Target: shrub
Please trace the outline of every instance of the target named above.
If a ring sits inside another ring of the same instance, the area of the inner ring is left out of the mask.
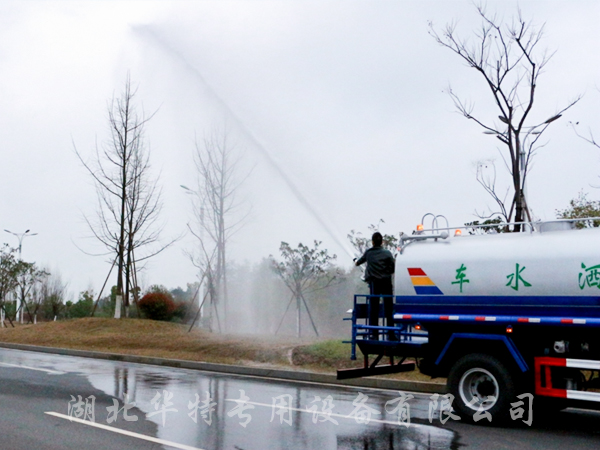
[[[74,303],[68,300],[66,304],[67,316],[70,318],[79,318],[86,317],[90,316],[94,305],[93,293],[86,291],[80,293],[79,299],[77,303]]]
[[[175,311],[176,307],[171,295],[167,292],[158,292],[154,291],[146,294],[141,298],[138,304],[141,311],[148,319],[155,320],[160,320],[167,321],[171,320]]]
[[[174,311],[173,316],[181,321],[185,321],[185,319],[188,314],[190,308],[189,307],[190,305],[186,302],[183,301],[181,302],[176,303],[176,307]]]

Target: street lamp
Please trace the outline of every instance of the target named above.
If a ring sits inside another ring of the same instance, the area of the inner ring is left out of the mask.
[[[39,233],[29,233],[30,231],[29,229],[27,230],[23,233],[15,233],[5,229],[4,231],[11,234],[15,235],[18,239],[19,243],[18,249],[19,253],[19,260],[21,260],[22,247],[22,243],[25,237],[38,235],[37,234]]]
[[[190,195],[194,195],[198,197],[200,200],[200,195],[199,193],[184,185],[180,185],[180,187],[186,191],[186,194]],[[204,225],[204,220],[205,210],[204,205],[200,205],[200,216],[201,228],[201,232],[202,234],[202,229]]]

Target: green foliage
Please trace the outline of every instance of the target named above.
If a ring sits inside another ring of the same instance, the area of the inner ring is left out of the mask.
[[[101,297],[94,313],[94,317],[114,317],[114,312],[116,304],[117,285],[111,286],[110,294]]]
[[[347,367],[351,350],[351,346],[338,340],[327,340],[308,345],[294,348],[292,354],[292,360],[295,365],[314,365],[324,367]]]
[[[147,319],[156,320],[168,321],[172,319],[176,308],[176,306],[169,292],[158,290],[153,291],[152,290],[141,298],[138,304],[141,311]]]
[[[363,255],[366,250],[372,246],[371,238],[372,234],[378,231],[381,224],[385,223],[383,219],[380,219],[378,224],[372,224],[368,226],[369,236],[365,236],[360,232],[356,232],[355,230],[351,230],[347,237],[351,244],[356,250],[359,255]],[[396,236],[382,233],[383,242],[382,243],[382,247],[391,251],[396,251],[398,246],[398,239]]]
[[[37,303],[34,308],[30,309],[29,307],[29,303],[32,297],[36,297],[35,287],[51,274],[42,269],[38,269],[35,263],[30,263],[20,260],[16,264],[15,268],[16,272],[16,278],[15,294],[19,301],[19,306],[23,308],[23,312],[31,315],[36,313],[39,306]]]
[[[337,359],[342,358],[347,360],[351,349],[350,345],[339,340],[329,340],[315,343],[304,347],[305,352],[314,356],[325,360],[328,359]]]
[[[170,292],[175,302],[187,300],[186,296],[186,292],[180,287],[176,287],[178,288],[171,289]]]
[[[148,291],[150,293],[159,293],[166,294],[172,297],[171,293],[169,291],[165,286],[161,285],[151,285]]]
[[[280,250],[283,261],[276,261],[271,254],[270,257],[273,269],[281,278],[294,295],[299,296],[308,291],[312,290],[325,279],[328,281],[324,285],[328,285],[335,279],[336,275],[329,270],[332,266],[332,261],[336,259],[337,255],[329,255],[327,249],[320,249],[321,241],[314,241],[314,247],[310,248],[300,242],[297,248],[292,248],[287,242],[281,242]]]
[[[175,304],[175,309],[173,313],[173,320],[180,322],[184,322],[188,319],[191,320],[190,312],[194,309],[194,303],[197,299],[199,285],[196,281],[195,283],[188,283],[185,291],[180,287],[172,289],[169,292]],[[153,286],[153,288],[161,292],[165,292],[164,287]]]
[[[197,298],[199,285],[198,281],[193,283],[188,283],[185,291],[180,287],[175,288],[170,290],[171,295],[172,295],[175,302],[178,303],[182,302],[191,303],[197,300]]]
[[[572,199],[569,203],[569,207],[563,210],[556,210],[557,218],[562,219],[589,218],[600,217],[600,201],[587,200],[587,194],[580,192],[576,199]],[[576,221],[576,228],[585,228],[600,227],[600,219],[596,220]]]
[[[98,303],[94,312],[94,317],[114,317],[114,310],[116,302],[116,286],[111,287],[111,294],[103,296],[99,299]]]
[[[47,272],[37,268],[36,263],[29,263],[21,260],[17,260],[15,256],[15,250],[4,244],[0,249],[0,305],[8,306],[7,297],[11,292],[16,300],[15,310],[7,311],[8,317],[14,317],[18,309],[22,304],[23,311],[32,314],[32,312],[29,308],[34,297],[37,299],[35,288],[41,281],[49,276]],[[33,312],[37,312],[37,305]]]
[[[277,261],[270,255],[272,269],[281,279],[290,291],[298,306],[297,311],[297,323],[301,324],[301,311],[300,304],[304,304],[315,334],[319,335],[305,296],[325,289],[333,283],[338,276],[338,271],[332,263],[337,255],[329,255],[328,250],[320,248],[321,241],[314,241],[313,249],[299,242],[298,248],[292,248],[287,242],[281,242],[280,250],[283,261]],[[301,325],[297,329],[297,336],[301,337]]]
[[[6,315],[10,317],[14,317],[16,314],[16,302],[6,302],[4,305],[6,313]]]
[[[15,249],[10,248],[6,243],[0,249],[0,302],[4,303],[8,294],[14,290],[17,286],[18,263],[15,257]]]
[[[59,316],[65,307],[62,296],[57,293],[51,293],[43,298],[42,310],[45,317],[51,320],[56,316]]]
[[[184,321],[190,309],[190,304],[186,302],[179,302],[175,303],[175,309],[173,312],[173,318],[182,321]]]
[[[481,222],[477,221],[470,222],[465,224],[466,227],[473,227],[468,229],[468,233],[473,235],[476,234],[489,234],[502,233],[507,232],[507,226],[499,226],[505,222],[501,217],[497,217],[493,219],[487,219]]]
[[[82,291],[76,304],[70,301],[67,301],[65,306],[66,308],[66,316],[70,318],[81,318],[90,316],[93,308],[94,302],[93,293],[89,291]]]

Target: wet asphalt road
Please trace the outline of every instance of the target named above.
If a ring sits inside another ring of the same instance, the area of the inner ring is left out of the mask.
[[[509,448],[532,449],[600,449],[600,413],[577,410],[569,410],[541,420],[534,419],[531,427],[516,422],[512,427],[474,426],[448,418],[447,410],[441,417],[448,420],[442,425],[439,410],[433,411],[430,394],[423,394],[328,386],[225,375],[187,370],[2,349],[0,353],[0,449],[169,449],[173,448],[210,450],[319,449],[369,450],[410,449],[504,449]]]

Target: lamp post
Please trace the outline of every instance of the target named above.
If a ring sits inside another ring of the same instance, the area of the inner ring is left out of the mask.
[[[200,207],[200,220],[201,224],[200,231],[200,235],[201,239],[203,237],[204,217],[204,207],[202,204]],[[193,190],[188,187],[184,185],[180,185],[180,187],[186,191],[186,194],[190,195],[194,195],[198,197],[200,200],[200,196],[198,192]]]
[[[38,235],[37,234],[39,233],[29,233],[30,231],[29,229],[22,233],[15,233],[5,229],[4,231],[11,234],[15,235],[18,239],[19,244],[18,248],[19,254],[19,260],[21,260],[22,247],[22,243],[25,237]]]

